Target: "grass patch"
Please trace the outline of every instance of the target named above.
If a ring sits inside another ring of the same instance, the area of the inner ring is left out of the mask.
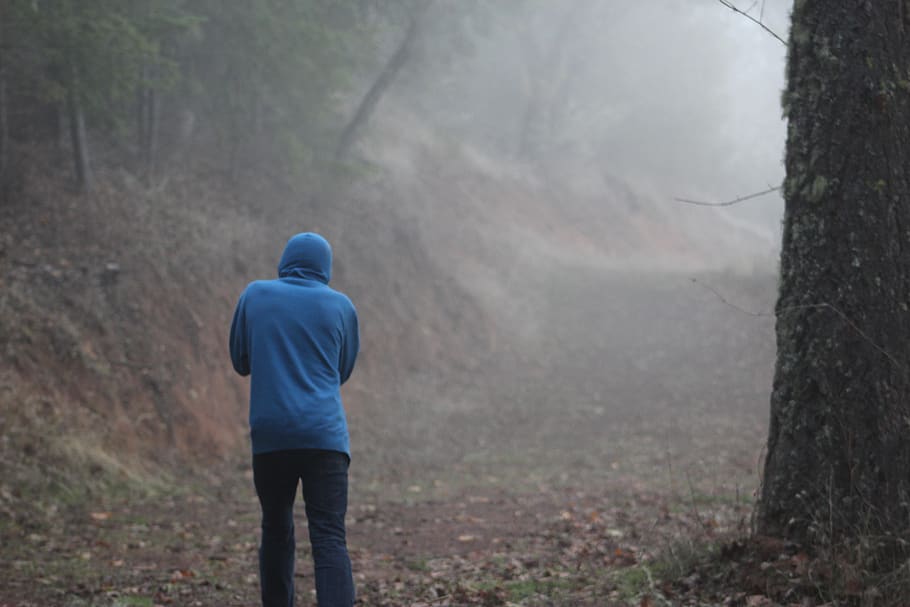
[[[406,567],[410,570],[416,572],[426,573],[431,571],[428,560],[424,558],[417,558],[407,562]]]
[[[125,597],[121,597],[115,600],[111,607],[154,607],[154,601],[152,597],[138,596],[127,596]]]
[[[616,590],[619,594],[619,598],[623,600],[631,600],[636,599],[647,593],[651,592],[653,584],[653,576],[648,565],[638,565],[618,570],[612,575]]]
[[[713,541],[709,542],[691,538],[680,538],[667,544],[665,548],[653,562],[651,570],[662,580],[670,580],[678,578],[689,573],[700,564],[716,557],[719,551],[719,544]]]
[[[512,602],[518,602],[538,595],[542,595],[552,597],[560,591],[572,590],[576,587],[576,583],[569,579],[556,579],[536,580],[527,580],[508,582],[503,585],[508,594],[508,600]]]
[[[649,561],[615,571],[611,576],[611,580],[622,601],[636,601],[645,595],[661,593],[659,588],[662,582],[675,580],[688,574],[699,565],[717,556],[720,547],[714,542],[704,542],[689,538],[680,538],[668,544],[661,553]]]

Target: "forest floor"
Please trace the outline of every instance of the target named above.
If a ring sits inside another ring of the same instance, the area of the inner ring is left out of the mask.
[[[550,605],[570,606],[704,604],[762,606],[820,600],[807,556],[785,546],[747,542],[765,435],[773,346],[771,318],[747,316],[686,277],[612,277],[581,271],[547,278],[548,301],[538,309],[540,322],[528,360],[512,369],[496,368],[483,376],[507,379],[463,389],[460,400],[432,404],[434,380],[409,403],[377,405],[377,410],[351,412],[353,454],[348,520],[350,549],[361,606]],[[259,515],[248,458],[242,454],[211,469],[155,483],[113,482],[91,492],[91,500],[41,499],[0,526],[0,607],[249,606],[258,604],[257,552]],[[717,276],[700,278],[733,302],[758,311],[770,309],[774,277],[743,278]],[[314,605],[313,578],[302,509],[298,502],[297,605]]]
[[[719,551],[727,540],[747,533],[752,500],[751,487],[729,485],[747,472],[743,469],[712,470],[716,490],[705,489],[707,479],[682,471],[676,479],[669,461],[662,479],[651,479],[614,461],[600,480],[577,478],[539,480],[482,476],[466,487],[458,478],[478,472],[463,467],[429,477],[414,476],[400,496],[357,491],[354,473],[349,518],[349,543],[361,605],[576,605],[647,604],[658,597],[691,602],[697,564]],[[244,606],[257,604],[258,580],[256,567],[259,513],[247,463],[220,470],[216,480],[142,494],[116,490],[94,502],[33,513],[16,526],[0,530],[4,547],[0,578],[0,606]],[[298,605],[313,605],[313,578],[302,514],[298,509]],[[746,444],[759,442],[753,434]]]

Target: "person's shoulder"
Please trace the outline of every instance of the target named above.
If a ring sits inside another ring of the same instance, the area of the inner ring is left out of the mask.
[[[273,290],[277,280],[256,280],[249,283],[245,289],[243,295],[246,297],[255,296],[260,293],[267,292]]]
[[[354,305],[352,301],[346,294],[341,291],[332,288],[327,285],[325,288],[330,297],[334,298],[340,305],[354,309]]]

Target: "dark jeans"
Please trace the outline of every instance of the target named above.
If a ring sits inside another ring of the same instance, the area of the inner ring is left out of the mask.
[[[254,482],[262,510],[262,536],[259,554],[261,593],[263,607],[294,607],[294,574],[295,544],[293,508],[298,482],[301,482],[315,571],[315,583],[319,607],[351,607],[354,601],[354,586],[345,537],[345,517],[347,502],[349,460],[346,454],[334,451],[299,449],[264,453],[253,456]]]

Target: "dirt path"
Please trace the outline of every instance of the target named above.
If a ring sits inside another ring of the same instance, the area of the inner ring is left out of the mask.
[[[354,497],[349,516],[349,542],[357,580],[360,605],[538,605],[598,605],[629,599],[644,589],[627,580],[621,571],[637,571],[635,566],[680,538],[707,540],[741,524],[749,512],[748,502],[719,501],[707,504],[651,492],[621,480],[593,491],[541,486],[536,493],[520,494],[487,487],[454,494],[441,490],[412,499],[381,501],[368,496]],[[0,603],[3,607],[152,605],[245,606],[257,604],[256,560],[258,512],[251,488],[241,472],[238,480],[189,492],[137,499],[133,495],[97,504],[95,508],[60,511],[51,519],[3,532],[4,560],[0,567]],[[305,537],[298,531],[298,605],[312,605],[312,575]],[[298,529],[303,529],[302,513],[298,509]]]
[[[438,376],[408,402],[387,403],[351,421],[357,447],[351,472],[349,541],[361,606],[566,605],[645,604],[642,597],[682,592],[678,587],[655,587],[659,580],[689,575],[695,562],[720,546],[720,537],[746,530],[765,428],[773,340],[770,320],[746,317],[681,277],[605,277],[579,273],[548,279],[540,331],[498,367],[472,373],[489,383],[440,392]],[[67,506],[53,500],[0,526],[0,607],[251,606],[258,604],[257,556],[258,510],[245,455],[234,464],[210,473],[207,480],[183,480],[153,494],[118,491],[92,503]],[[711,285],[750,309],[765,309],[774,283],[714,277]],[[298,503],[298,605],[313,605],[313,585],[301,509]]]

